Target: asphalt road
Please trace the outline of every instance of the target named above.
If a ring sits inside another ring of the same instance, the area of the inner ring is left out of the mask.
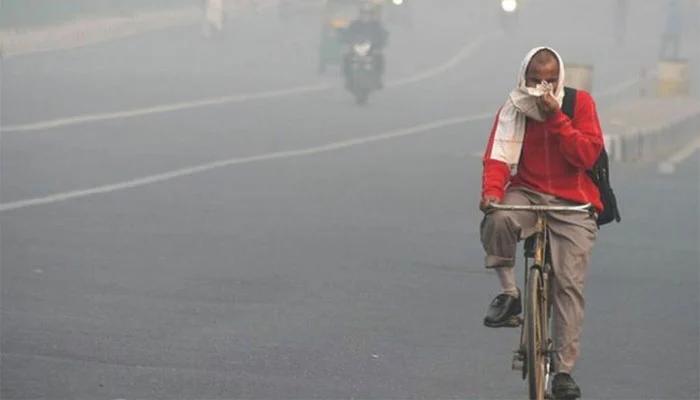
[[[654,1],[633,11],[629,43],[621,48],[608,41],[610,22],[583,0],[564,4],[545,0],[529,3],[516,36],[502,33],[487,2],[471,9],[455,1],[438,8],[415,2],[413,29],[393,27],[385,90],[372,96],[369,107],[356,108],[334,74],[315,76],[318,20],[312,17],[280,23],[272,12],[241,18],[219,43],[202,40],[196,27],[174,29],[73,50],[4,59],[2,74],[2,126],[13,127],[60,119],[58,127],[2,132],[0,155],[1,323],[2,399],[369,398],[374,399],[523,398],[527,387],[509,367],[518,331],[486,329],[481,323],[487,304],[498,291],[496,278],[482,268],[483,253],[478,242],[480,158],[493,115],[513,83],[521,56],[531,47],[549,41],[567,60],[595,64],[597,91],[628,80],[643,65],[653,65],[661,21]],[[602,228],[590,268],[582,354],[575,375],[587,399],[699,398],[699,159],[696,153],[670,175],[657,175],[656,165],[614,165],[613,183],[622,203],[623,224]],[[635,94],[633,86],[597,100],[600,107]],[[201,99],[220,99],[205,106],[195,106]],[[235,101],[221,97],[245,93]],[[550,17],[575,14],[575,20]]]

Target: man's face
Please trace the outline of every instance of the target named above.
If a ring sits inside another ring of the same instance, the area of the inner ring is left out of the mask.
[[[556,92],[559,79],[559,66],[557,60],[550,59],[544,62],[539,62],[533,59],[526,72],[526,87],[535,87],[543,81],[545,81],[553,85],[553,91]]]

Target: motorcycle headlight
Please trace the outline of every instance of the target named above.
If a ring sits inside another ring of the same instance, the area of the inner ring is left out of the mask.
[[[506,12],[511,13],[516,11],[518,6],[517,0],[502,0],[501,3],[502,10]]]
[[[403,4],[404,0],[392,0],[392,3],[395,5],[399,6]]]
[[[371,43],[367,42],[362,42],[364,43],[358,43],[353,45],[353,49],[355,53],[363,57],[368,55],[371,49]]]

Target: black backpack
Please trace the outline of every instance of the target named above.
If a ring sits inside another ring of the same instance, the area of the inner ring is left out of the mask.
[[[610,172],[607,151],[603,146],[602,151],[592,169],[587,171],[588,174],[599,189],[601,202],[603,203],[604,211],[598,216],[597,221],[598,226],[604,225],[614,221],[619,223],[621,219],[615,195],[609,181]],[[565,87],[565,94],[562,106],[562,111],[573,120],[576,103],[576,89]]]

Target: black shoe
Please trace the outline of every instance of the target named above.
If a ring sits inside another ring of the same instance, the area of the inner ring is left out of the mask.
[[[516,327],[520,325],[518,317],[522,310],[522,307],[520,294],[516,297],[504,293],[498,295],[491,303],[488,309],[486,317],[484,319],[484,325],[488,327]]]
[[[572,400],[580,398],[581,394],[580,389],[571,376],[567,373],[557,373],[554,378],[552,384],[552,394],[555,400]]]

